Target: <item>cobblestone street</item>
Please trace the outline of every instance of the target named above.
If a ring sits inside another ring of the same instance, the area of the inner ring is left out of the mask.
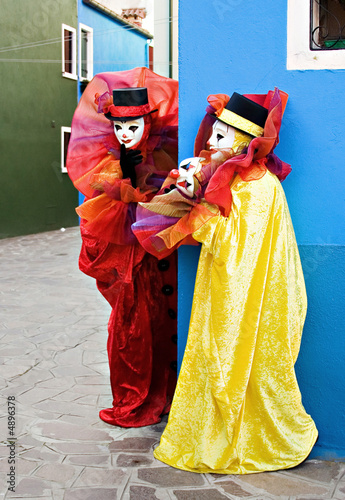
[[[222,476],[210,474],[193,474],[171,468],[154,459],[152,451],[158,442],[166,420],[154,426],[137,429],[125,429],[108,425],[99,419],[98,410],[111,406],[111,397],[106,347],[109,307],[96,288],[94,280],[82,274],[78,269],[78,257],[80,246],[79,228],[69,229],[9,239],[0,241],[1,265],[1,345],[0,349],[1,419],[1,483],[0,500],[14,498],[29,498],[37,500],[182,500],[263,499],[345,499],[345,463],[311,460],[291,470],[242,476]],[[15,492],[8,491],[10,467],[9,461],[11,449],[8,442],[15,437]],[[10,408],[15,408],[15,435],[11,437],[9,423]],[[7,398],[15,396],[15,404]]]

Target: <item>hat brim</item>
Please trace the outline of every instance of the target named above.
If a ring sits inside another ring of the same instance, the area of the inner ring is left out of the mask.
[[[218,116],[216,115],[217,119],[228,125],[232,126],[242,131],[255,137],[259,137],[263,135],[264,128],[237,114],[225,108],[224,108]]]
[[[134,116],[127,116],[129,115],[123,116],[112,116],[110,112],[104,114],[104,115],[108,120],[113,121],[124,121],[122,122],[128,121],[135,120],[142,117],[158,111],[158,109],[153,109],[155,110],[152,110],[147,113],[142,114]]]

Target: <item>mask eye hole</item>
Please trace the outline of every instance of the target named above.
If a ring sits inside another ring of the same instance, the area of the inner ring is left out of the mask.
[[[129,127],[129,130],[134,133],[138,128],[138,126],[135,126],[133,125]]]
[[[225,137],[223,135],[218,133],[217,136],[217,141],[219,141]]]
[[[118,131],[122,129],[122,127],[120,125],[116,124],[115,127],[116,131]]]

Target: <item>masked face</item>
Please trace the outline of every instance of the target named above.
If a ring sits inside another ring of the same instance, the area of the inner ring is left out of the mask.
[[[118,120],[114,122],[114,132],[120,144],[124,144],[127,149],[136,146],[140,141],[143,135],[144,129],[144,118],[140,117],[133,120],[123,121]]]
[[[212,134],[210,138],[207,142],[209,149],[213,149],[218,148],[222,149],[227,148],[232,148],[234,143],[235,135],[235,129],[229,125],[226,124],[221,121],[217,120],[214,124],[212,130]]]
[[[192,198],[194,194],[194,174],[200,171],[202,167],[201,162],[206,158],[198,157],[193,157],[183,160],[179,165],[179,176],[176,182],[176,187],[183,193],[189,197]]]

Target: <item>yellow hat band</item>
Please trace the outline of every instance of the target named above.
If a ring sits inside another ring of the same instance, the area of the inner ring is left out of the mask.
[[[239,129],[255,137],[263,136],[264,129],[258,125],[248,120],[225,108],[224,108],[218,117],[218,119],[226,123],[227,124]]]

